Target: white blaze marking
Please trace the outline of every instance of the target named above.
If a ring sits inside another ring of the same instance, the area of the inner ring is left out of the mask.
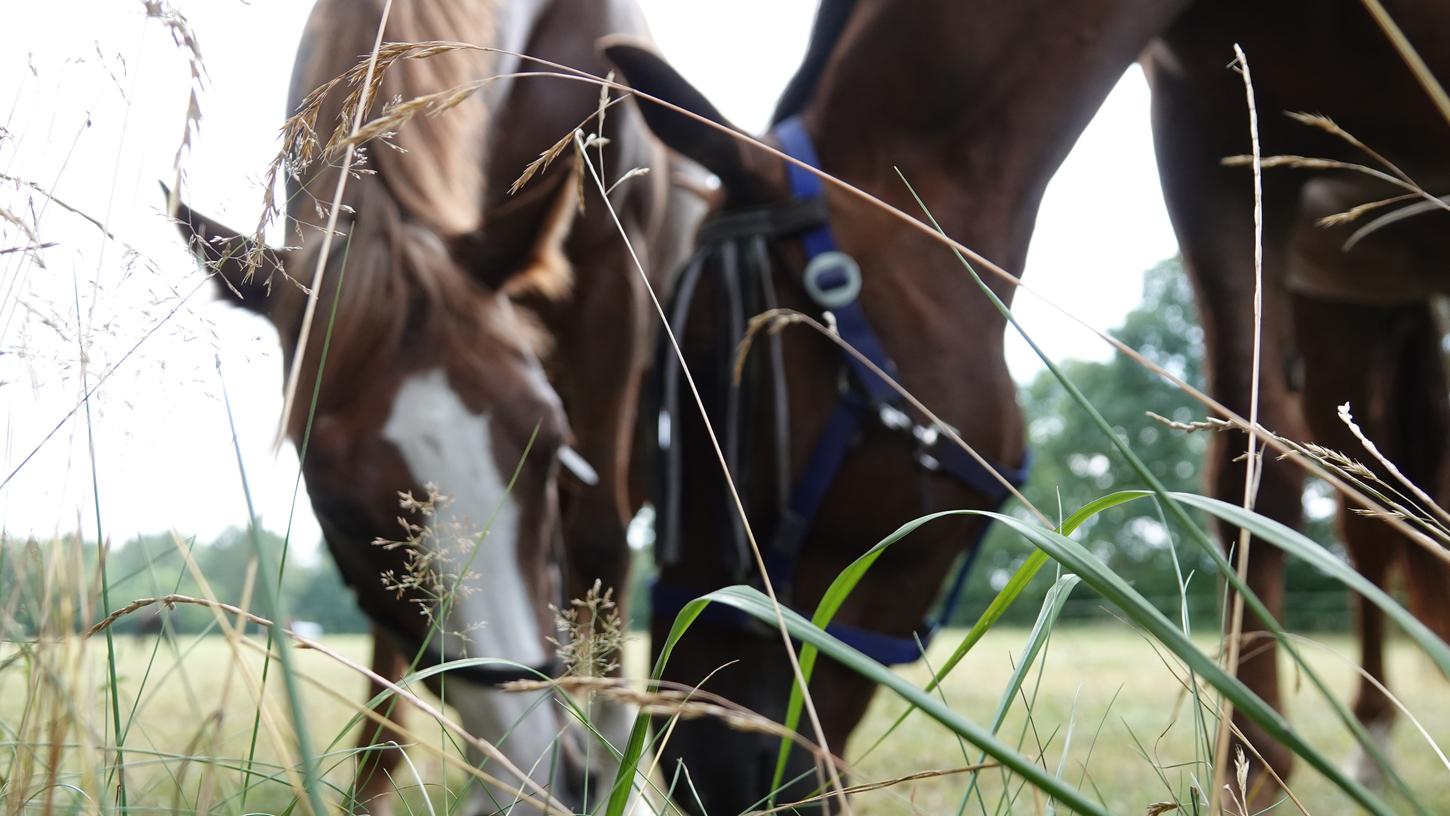
[[[446,373],[439,368],[411,376],[398,390],[383,434],[403,455],[415,483],[433,483],[451,500],[432,520],[448,552],[448,569],[453,575],[468,570],[468,590],[455,597],[445,625],[446,657],[497,657],[534,667],[547,659],[536,615],[518,561],[519,506],[513,497],[506,495],[507,482],[492,456],[488,416],[471,413],[448,383]],[[459,710],[464,725],[473,735],[497,744],[519,766],[545,787],[549,786],[550,754],[557,727],[551,702],[539,700],[539,694],[509,694],[457,681],[446,686],[447,702]],[[450,529],[469,536],[478,546],[458,546]],[[492,516],[494,521],[480,542],[477,537]],[[507,791],[494,791],[501,802],[510,802]]]
[[[469,656],[506,658],[530,665],[543,663],[545,656],[532,604],[518,561],[519,506],[513,497],[505,495],[507,484],[492,455],[488,417],[471,413],[450,386],[441,368],[410,377],[399,390],[382,434],[400,450],[416,483],[433,482],[450,501],[433,519],[445,546],[456,551],[448,553],[450,566],[455,573],[466,570],[473,575],[467,591],[454,598],[447,625],[456,656],[456,632],[467,633]],[[470,536],[478,549],[453,541],[457,534]],[[482,529],[493,518],[488,531]]]

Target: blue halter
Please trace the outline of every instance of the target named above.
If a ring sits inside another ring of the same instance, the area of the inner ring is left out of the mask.
[[[793,584],[802,546],[827,494],[865,426],[874,419],[888,429],[910,435],[916,444],[918,464],[927,471],[943,473],[986,498],[993,508],[999,507],[1011,494],[988,470],[932,428],[913,422],[901,397],[866,365],[852,355],[841,355],[849,380],[810,453],[800,479],[792,487],[779,524],[763,557],[773,586],[788,590]],[[804,223],[776,229],[777,233],[798,235],[807,259],[799,283],[820,309],[830,316],[840,337],[879,369],[894,378],[896,368],[866,316],[860,302],[861,274],[855,260],[840,250],[824,209],[824,189],[819,177],[789,162],[786,170],[796,209],[817,214]],[[987,528],[983,527],[953,575],[937,613],[909,636],[890,635],[835,623],[826,631],[885,666],[917,661],[943,623],[951,621]],[[815,150],[799,116],[780,121],[773,131],[784,153],[812,167],[820,167]],[[651,591],[655,614],[675,613],[699,593],[656,581]],[[718,624],[748,627],[751,620],[735,609],[711,604],[701,618]],[[1019,468],[996,468],[1011,483],[1019,487],[1026,479],[1028,463]],[[722,216],[721,220],[749,218],[748,213]]]

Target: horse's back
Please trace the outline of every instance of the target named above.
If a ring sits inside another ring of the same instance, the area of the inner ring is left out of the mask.
[[[1368,11],[1357,0],[1295,0],[1265,4],[1234,0],[1198,3],[1148,49],[1145,60],[1153,90],[1161,163],[1180,233],[1204,228],[1188,195],[1173,195],[1175,184],[1200,193],[1207,187],[1247,186],[1246,169],[1216,166],[1224,156],[1249,153],[1250,143],[1243,83],[1227,69],[1235,42],[1243,48],[1251,70],[1263,154],[1310,156],[1383,168],[1374,157],[1325,127],[1316,127],[1285,115],[1286,111],[1320,114],[1390,161],[1425,189],[1438,190],[1450,182],[1443,160],[1450,124]],[[1339,300],[1390,303],[1419,299],[1447,287],[1442,262],[1449,259],[1439,235],[1438,214],[1405,220],[1360,244],[1357,253],[1345,253],[1347,236],[1373,216],[1330,232],[1321,228],[1320,219],[1405,192],[1367,174],[1304,168],[1275,168],[1265,175],[1266,244],[1288,247],[1283,264],[1271,252],[1265,274],[1294,290]],[[1450,77],[1450,5],[1419,0],[1398,0],[1385,6],[1436,76]],[[1375,286],[1365,287],[1363,270],[1375,269]],[[1195,269],[1200,276],[1223,270]]]
[[[1148,49],[1149,71],[1202,95],[1197,104],[1235,107],[1226,111],[1225,127],[1237,128],[1248,140],[1242,83],[1224,68],[1233,59],[1232,44],[1243,48],[1252,72],[1265,149],[1288,153],[1292,145],[1328,141],[1281,115],[1285,110],[1324,113],[1372,147],[1399,148],[1412,159],[1443,153],[1438,148],[1450,134],[1450,123],[1445,120],[1383,31],[1358,0],[1290,0],[1263,4],[1254,0],[1198,2]],[[1383,4],[1437,77],[1450,77],[1450,5],[1424,0],[1392,0]]]

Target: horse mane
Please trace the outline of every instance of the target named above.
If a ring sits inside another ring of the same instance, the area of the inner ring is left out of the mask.
[[[363,166],[375,172],[406,212],[444,235],[463,233],[478,226],[483,198],[482,150],[488,118],[482,94],[475,94],[439,116],[415,116],[384,144],[374,143],[366,147]],[[384,0],[320,0],[307,22],[293,74],[289,104],[295,111],[307,94],[369,58]],[[495,35],[498,0],[394,0],[383,37],[385,44],[453,40],[476,44],[492,43]],[[393,63],[384,74],[367,118],[375,117],[389,103],[443,91],[490,75],[496,60],[492,53],[458,50],[420,59],[404,59]],[[317,120],[320,139],[324,140],[338,122],[348,88],[338,87],[323,100]],[[306,187],[319,198],[333,189],[336,169],[328,168],[307,180]],[[318,221],[313,202],[292,200],[292,216],[306,223]]]
[[[800,66],[787,85],[771,118],[772,125],[802,112],[809,103],[830,58],[856,6],[856,0],[822,0],[817,10],[807,51]]]
[[[483,164],[488,115],[482,94],[476,93],[438,116],[414,116],[384,143],[374,141],[360,150],[343,196],[336,237],[331,248],[311,345],[302,364],[313,370],[320,363],[321,331],[334,313],[324,388],[329,402],[348,399],[358,372],[383,369],[387,355],[399,354],[402,340],[449,345],[467,331],[490,330],[514,350],[533,350],[538,334],[492,297],[452,258],[446,239],[478,228],[485,199]],[[319,0],[307,22],[294,67],[289,103],[294,110],[309,93],[370,57],[384,0]],[[386,43],[447,40],[483,44],[493,43],[499,0],[394,0],[382,41]],[[403,59],[390,64],[365,120],[378,116],[388,103],[443,91],[493,74],[494,54],[459,49],[422,59]],[[310,279],[340,170],[340,161],[309,168],[303,179],[289,179],[289,240],[300,237],[301,248],[290,257],[293,278]],[[340,85],[323,98],[317,120],[318,138],[325,142],[339,118],[349,88]],[[301,299],[294,294],[281,303],[280,325],[301,326]]]

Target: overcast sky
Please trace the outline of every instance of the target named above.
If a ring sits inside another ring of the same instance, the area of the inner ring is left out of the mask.
[[[270,449],[280,405],[281,365],[271,326],[216,301],[162,213],[156,181],[168,178],[182,138],[189,65],[169,30],[144,16],[141,0],[50,0],[44,3],[6,3],[0,46],[0,172],[36,183],[102,224],[112,237],[59,206],[0,181],[0,206],[40,225],[44,267],[20,253],[0,254],[0,455],[2,480],[36,452],[0,493],[0,522],[10,534],[96,533],[96,504],[105,536],[115,539],[172,528],[207,539],[247,518],[221,394],[222,379],[231,395],[243,458],[264,525],[279,531],[286,526],[298,467],[293,449]],[[1025,279],[1099,328],[1112,327],[1138,300],[1141,271],[1177,251],[1159,194],[1147,121],[1147,89],[1136,67],[1123,79],[1047,191]],[[293,53],[309,4],[300,0],[181,0],[201,48],[208,79],[200,101],[203,125],[183,158],[191,203],[235,226],[255,223],[261,200],[259,179],[275,149]],[[642,3],[663,53],[740,125],[759,131],[802,52],[815,3],[802,0],[646,0]],[[1107,356],[1105,347],[1024,296],[1017,309],[1028,330],[1055,356]],[[88,383],[113,371],[89,405],[100,499],[92,493],[87,414],[79,405],[83,348]],[[298,500],[294,541],[310,546],[319,536],[304,495]],[[1009,342],[1009,362],[1020,379],[1038,370],[1025,345]],[[0,217],[0,250],[29,241]]]

